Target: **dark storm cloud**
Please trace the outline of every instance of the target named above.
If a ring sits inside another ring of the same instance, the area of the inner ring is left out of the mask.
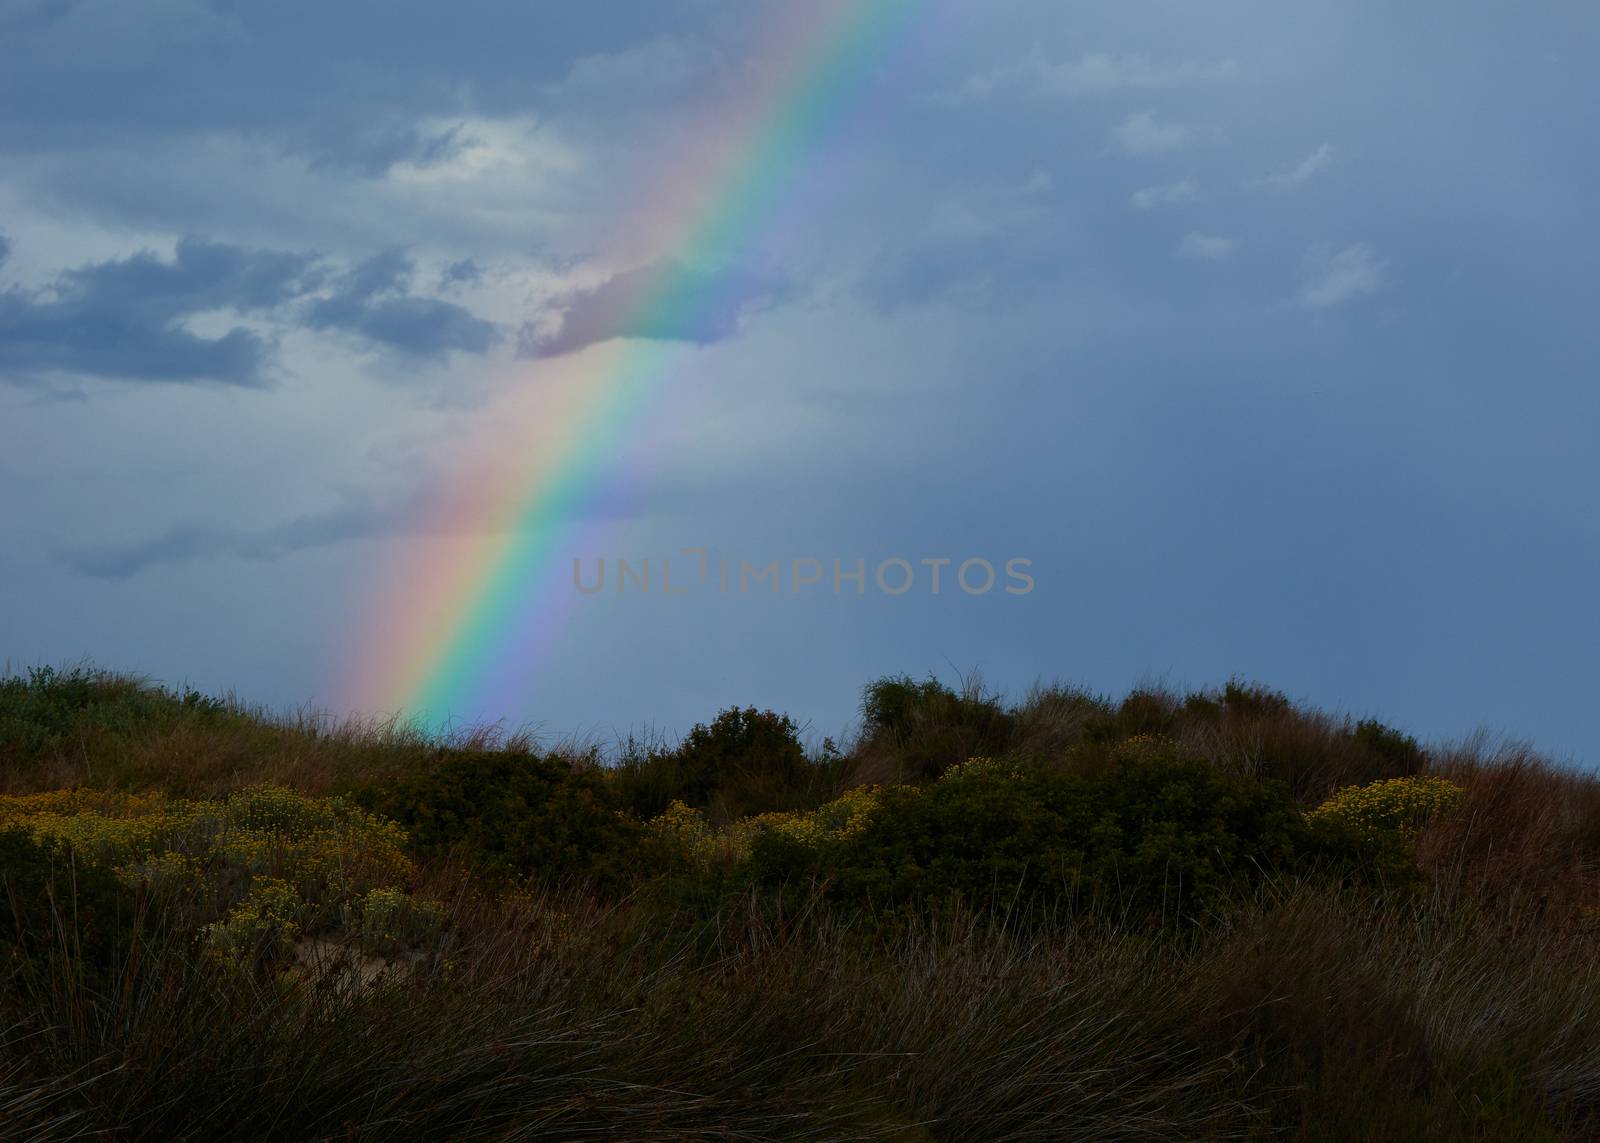
[[[169,262],[148,251],[64,272],[50,290],[11,289],[0,295],[0,380],[20,382],[57,372],[133,381],[212,382],[245,386],[261,385],[269,347],[257,333],[238,325],[219,337],[202,337],[183,327],[185,317],[225,307],[249,313],[269,310],[303,293],[312,285],[310,256],[246,248],[185,237]]]
[[[778,300],[789,292],[786,286],[760,274],[708,272],[669,262],[661,262],[619,273],[595,289],[568,295],[560,329],[547,335],[525,325],[519,337],[519,357],[554,357],[608,340],[623,337],[710,344],[733,336],[744,312]]]
[[[402,291],[408,286],[415,265],[402,248],[395,248],[375,255],[358,264],[336,284],[334,296],[340,300],[365,301],[379,294]]]
[[[574,60],[657,38],[683,26],[687,0],[621,0],[605,5],[506,5],[495,0],[463,0],[450,6],[416,3],[329,5],[312,0],[287,0],[267,7],[191,0],[148,0],[136,5],[96,0],[0,2],[0,74],[6,78],[7,103],[28,113],[0,116],[0,149],[45,151],[102,140],[211,129],[241,129],[272,136],[318,163],[378,173],[397,161],[422,159],[446,141],[411,128],[417,116],[461,105],[463,88],[470,82],[473,106],[484,114],[526,107],[535,94],[561,78]]]
[[[251,329],[238,325],[215,337],[201,336],[185,326],[191,316],[226,308],[248,314],[281,314],[285,304],[309,296],[325,279],[313,255],[251,249],[189,237],[179,241],[172,261],[147,252],[65,271],[48,290],[13,288],[0,294],[0,380],[22,384],[50,374],[73,374],[136,382],[212,382],[241,386],[262,386],[272,353],[271,343]],[[417,357],[437,357],[453,349],[482,354],[498,341],[497,327],[455,304],[408,293],[414,263],[401,249],[372,256],[333,282],[331,292],[310,302],[302,319],[313,330],[337,329]]]
[[[402,250],[395,249],[371,257],[335,283],[332,295],[313,302],[305,314],[305,325],[314,330],[338,329],[415,356],[435,358],[453,350],[482,354],[500,339],[497,327],[456,304],[406,293],[415,265]]]

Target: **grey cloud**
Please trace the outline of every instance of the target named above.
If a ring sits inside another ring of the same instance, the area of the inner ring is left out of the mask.
[[[388,535],[400,528],[405,515],[400,507],[356,504],[302,516],[269,528],[253,530],[205,524],[178,525],[154,537],[127,543],[76,547],[57,552],[58,560],[81,574],[99,579],[126,580],[150,567],[224,556],[268,561],[296,551],[329,546],[344,541]]]
[[[474,284],[482,280],[483,270],[471,257],[450,264],[442,271],[440,282],[441,287],[463,284]]]
[[[347,169],[368,177],[380,177],[397,164],[406,163],[425,169],[446,162],[471,142],[460,124],[438,132],[426,132],[414,124],[396,123],[383,128],[332,130],[327,137],[301,140],[300,147],[309,155],[311,167],[316,170]]]
[[[439,357],[452,350],[483,354],[499,341],[499,328],[455,303],[407,294],[415,264],[402,250],[394,249],[369,258],[336,282],[332,294],[313,302],[306,311],[305,324],[315,330],[342,330],[417,357]]]
[[[209,310],[267,311],[305,292],[312,284],[310,256],[245,248],[185,237],[169,263],[148,252],[66,271],[51,290],[35,291],[14,288],[0,295],[0,379],[18,382],[56,371],[127,380],[189,382],[206,380],[242,386],[261,385],[269,347],[259,335],[239,325],[215,339],[196,335],[182,325],[186,317]]]
[[[749,309],[787,297],[787,287],[762,274],[704,271],[673,262],[660,262],[617,274],[593,290],[568,295],[561,327],[551,335],[525,324],[519,338],[519,357],[551,357],[573,352],[593,344],[621,337],[682,341],[703,345],[726,339],[736,332],[741,316]]]

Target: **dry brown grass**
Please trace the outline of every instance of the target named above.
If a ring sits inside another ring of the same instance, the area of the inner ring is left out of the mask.
[[[1459,812],[1433,822],[1418,840],[1418,861],[1437,885],[1461,897],[1476,901],[1519,925],[1534,927],[1593,927],[1600,918],[1600,781],[1593,775],[1557,768],[1521,743],[1497,743],[1481,735],[1433,752],[1432,769],[1464,786],[1466,794]]]

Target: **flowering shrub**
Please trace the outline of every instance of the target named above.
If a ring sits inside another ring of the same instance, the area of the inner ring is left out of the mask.
[[[866,786],[850,789],[837,799],[813,810],[763,814],[741,819],[719,828],[711,823],[703,812],[677,800],[645,826],[646,841],[659,857],[679,866],[706,868],[715,865],[730,865],[748,861],[754,848],[765,840],[776,840],[812,851],[855,835],[864,829],[878,803],[879,787]]]
[[[443,926],[444,914],[441,905],[425,898],[413,897],[394,887],[380,887],[370,891],[356,904],[354,929],[359,943],[366,951],[380,955],[391,955],[404,949],[425,945],[437,937]]]
[[[783,814],[767,814],[736,825],[735,831],[743,836],[742,855],[747,859],[751,876],[760,881],[824,877],[840,848],[866,830],[882,804],[883,787],[865,786],[850,789],[840,797],[812,811]]]
[[[815,846],[856,836],[866,827],[879,804],[880,786],[862,786],[850,789],[836,799],[812,811],[764,814],[739,824],[752,836],[764,833],[775,834],[803,844]]]
[[[1022,770],[1019,764],[1012,759],[985,757],[972,757],[947,769],[941,776],[941,780],[959,780],[965,777],[984,774],[997,774],[1014,777],[1020,775]]]
[[[736,852],[727,831],[718,829],[710,824],[702,811],[686,804],[680,800],[674,800],[658,815],[645,824],[643,840],[647,851],[658,867],[690,869],[706,868],[722,859],[736,859]]]
[[[47,814],[66,816],[91,812],[111,819],[144,816],[159,812],[166,806],[168,799],[164,793],[131,794],[84,787],[76,787],[25,795],[0,797],[0,820]]]
[[[343,799],[310,797],[276,786],[244,789],[220,801],[178,801],[159,794],[140,795],[73,789],[19,797],[0,797],[0,828],[19,832],[60,862],[70,858],[114,875],[126,889],[141,890],[162,901],[182,903],[200,924],[217,917],[206,929],[208,943],[230,956],[265,955],[277,946],[259,934],[268,931],[290,941],[301,932],[333,927],[375,889],[398,892],[417,872],[406,852],[407,836],[395,823],[375,817]]]
[[[1460,804],[1464,792],[1460,786],[1442,777],[1403,777],[1343,788],[1307,815],[1312,823],[1339,823],[1370,839],[1388,837],[1411,838],[1432,814],[1451,809]]]
[[[206,926],[204,936],[208,951],[218,962],[238,967],[249,967],[276,962],[288,954],[301,932],[301,919],[308,909],[290,884],[276,878],[261,878],[256,880],[247,896],[229,912],[225,919]]]

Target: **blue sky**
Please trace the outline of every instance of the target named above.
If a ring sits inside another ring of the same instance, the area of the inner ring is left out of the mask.
[[[675,732],[733,702],[785,708],[821,735],[848,727],[861,683],[886,672],[973,672],[1012,692],[1054,677],[1117,693],[1145,678],[1198,686],[1241,675],[1438,739],[1487,726],[1584,762],[1600,761],[1597,478],[1595,145],[1600,15],[1588,4],[1034,2],[923,3],[737,265],[721,268],[727,305],[692,330],[612,330],[603,303],[652,267],[617,262],[618,235],[648,231],[651,175],[675,164],[757,49],[777,5],[717,0],[601,5],[0,1],[0,658],[14,666],[81,659],[280,705],[329,704],[371,586],[420,545],[451,544],[480,525],[467,514],[448,533],[417,536],[415,505],[449,475],[451,453],[521,389],[560,403],[574,360],[622,332],[682,335],[683,378],[611,463],[599,556],[660,559],[693,545],[743,559],[1029,558],[1031,593],[574,596],[558,629],[471,714],[603,737],[648,726]]]

